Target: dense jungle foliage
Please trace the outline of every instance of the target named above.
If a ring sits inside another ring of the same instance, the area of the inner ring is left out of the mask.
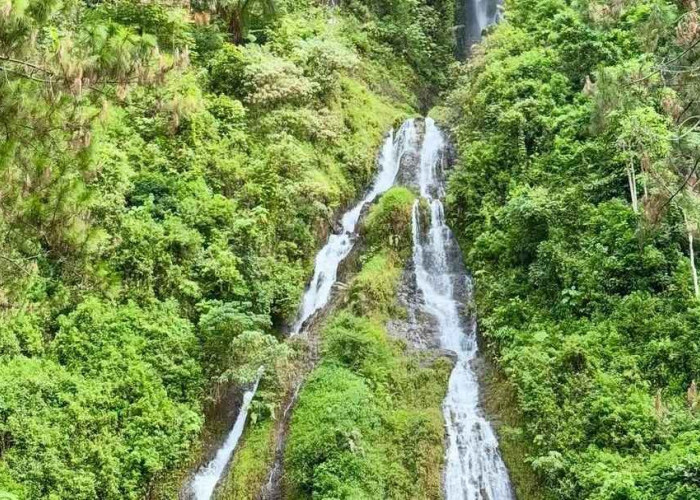
[[[258,365],[277,366],[272,358],[291,354],[279,345],[274,332],[294,314],[315,253],[336,211],[363,190],[374,172],[376,151],[384,133],[398,120],[414,112],[447,83],[444,68],[452,58],[452,5],[444,0],[346,1],[339,9],[312,0],[173,2],[125,0],[6,0],[0,3],[0,282],[0,497],[15,499],[120,499],[144,497],[167,473],[184,465],[197,450],[205,404],[230,382],[249,381]],[[271,373],[263,383],[281,384]]]
[[[275,418],[309,347],[281,341],[283,328],[293,318],[317,251],[339,212],[368,186],[383,135],[401,120],[440,102],[436,115],[451,134],[459,159],[448,184],[448,215],[474,276],[481,337],[496,376],[494,399],[501,396],[499,438],[520,499],[700,500],[700,294],[693,247],[699,232],[700,106],[700,18],[695,0],[506,0],[504,18],[461,66],[453,64],[455,3],[447,0],[232,0],[178,2],[154,0],[0,0],[0,500],[175,498],[183,476],[202,455],[206,410],[266,367],[249,425],[220,498],[256,498],[272,461]],[[439,498],[444,430],[439,408],[451,366],[447,359],[413,351],[387,335],[386,322],[403,314],[396,304],[396,285],[410,254],[410,208],[416,194],[402,188],[387,192],[364,220],[358,270],[320,330],[320,360],[308,377],[293,413],[284,458],[289,498]]]
[[[477,283],[477,305],[482,335],[518,406],[500,432],[507,461],[516,469],[515,457],[523,457],[537,476],[527,489],[514,475],[521,498],[675,500],[700,499],[700,410],[696,382],[700,376],[700,310],[692,244],[698,230],[697,166],[699,162],[697,50],[700,37],[696,2],[513,0],[506,3],[506,18],[476,50],[447,101],[446,112],[461,158],[449,186],[449,214]]]

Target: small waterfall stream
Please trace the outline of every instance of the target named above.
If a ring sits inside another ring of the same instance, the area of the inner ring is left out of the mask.
[[[315,262],[315,268],[313,277],[304,295],[298,316],[292,330],[292,335],[298,334],[302,329],[306,321],[327,304],[330,298],[333,285],[335,284],[339,265],[349,254],[353,247],[357,236],[356,227],[364,207],[372,202],[381,194],[390,188],[394,183],[404,153],[416,143],[416,130],[414,120],[406,120],[395,136],[392,130],[383,145],[379,159],[379,171],[372,187],[362,200],[344,215],[341,220],[342,228],[338,234],[332,234],[325,245],[317,255]]]
[[[458,57],[463,58],[468,56],[473,45],[481,40],[483,31],[490,26],[498,21],[501,14],[499,10],[502,0],[464,0],[458,4],[457,20],[459,27],[457,34],[457,49]]]
[[[424,311],[435,319],[441,347],[457,353],[457,361],[450,378],[447,395],[443,403],[443,411],[448,437],[444,478],[446,500],[514,500],[507,470],[501,458],[495,433],[479,407],[479,385],[471,364],[477,355],[476,324],[473,318],[466,318],[461,314],[460,293],[471,294],[471,281],[463,270],[460,253],[455,238],[446,224],[441,199],[444,195],[444,184],[442,168],[446,145],[442,134],[432,119],[426,119],[426,128],[417,178],[422,201],[416,201],[413,210],[414,263],[417,289],[421,292]]]
[[[209,500],[212,496],[218,482],[231,458],[245,427],[248,413],[252,400],[256,392],[260,378],[260,374],[258,378],[251,389],[245,392],[239,413],[235,422],[225,441],[212,460],[196,474],[191,483],[191,490],[195,500]]]
[[[337,234],[332,234],[325,245],[316,256],[314,275],[304,294],[298,315],[291,332],[292,337],[299,334],[312,316],[327,305],[330,299],[340,263],[348,256],[354,245],[357,237],[356,228],[364,208],[393,185],[403,157],[407,152],[415,150],[418,141],[414,120],[407,120],[395,135],[393,129],[384,141],[378,160],[378,173],[371,188],[360,202],[342,216],[341,223],[341,231]],[[196,473],[189,486],[189,494],[196,500],[210,500],[229,463],[244,429],[251,401],[255,395],[260,378],[259,376],[252,389],[246,392],[236,420],[224,443],[210,462]],[[272,474],[280,466],[275,462]]]

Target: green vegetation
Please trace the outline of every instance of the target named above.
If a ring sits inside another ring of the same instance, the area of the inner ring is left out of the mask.
[[[226,498],[255,498],[272,458],[276,416],[313,346],[279,342],[279,328],[294,315],[316,251],[330,230],[330,221],[364,190],[374,174],[376,152],[388,128],[434,104],[441,91],[452,88],[434,115],[450,128],[460,159],[449,183],[448,214],[476,280],[481,330],[492,364],[486,406],[502,417],[501,442],[521,499],[687,500],[700,498],[700,340],[700,297],[694,247],[700,225],[698,193],[700,20],[695,2],[656,0],[508,0],[506,16],[465,64],[452,66],[454,3],[448,0],[343,0],[336,9],[323,0],[228,0],[184,3],[132,0],[1,0],[0,11],[0,498],[101,500],[174,497],[184,475],[216,430],[204,431],[205,410],[267,366],[235,466],[221,493]],[[285,458],[288,492],[296,498],[439,498],[443,455],[442,400],[450,368],[448,360],[414,352],[387,334],[385,322],[402,314],[395,291],[411,249],[412,191],[396,187],[379,200],[365,220],[356,271],[335,312],[321,330],[321,359],[303,389],[291,426]]]
[[[376,151],[384,133],[399,120],[412,113],[445,82],[441,66],[450,59],[449,18],[443,20],[441,3],[407,0],[385,3],[354,1],[339,11],[313,1],[192,3],[191,9],[164,2],[9,0],[0,6],[0,176],[0,484],[0,495],[15,498],[125,499],[142,497],[172,471],[193,460],[204,419],[203,407],[233,383],[249,381],[262,363],[269,367],[261,394],[277,394],[284,382],[274,368],[294,357],[293,350],[278,344],[274,331],[294,313],[316,249],[327,233],[328,219],[364,189],[374,172]],[[258,406],[274,405],[273,395]]]
[[[239,447],[232,463],[230,472],[217,493],[217,497],[223,500],[230,499],[245,499],[254,500],[258,498],[261,489],[267,480],[274,457],[274,420],[270,417],[261,419],[257,418],[247,427],[243,443]]]
[[[411,256],[412,244],[412,210],[415,194],[405,187],[394,187],[384,194],[370,212],[364,225],[362,234],[365,244],[374,250],[385,248],[390,249],[399,259],[404,260]]]
[[[409,189],[395,187],[383,195],[371,210],[363,226],[363,244],[370,249],[359,256],[366,261],[352,280],[349,291],[341,301],[345,302],[346,307],[359,317],[366,315],[374,317],[378,326],[390,316],[396,316],[402,312],[395,302],[396,285],[402,270],[397,265],[410,250],[411,209],[415,196]],[[279,383],[273,388],[268,384],[267,392],[256,398],[257,406],[253,407],[251,423],[246,430],[233,461],[231,471],[218,494],[221,499],[257,499],[266,480],[274,458],[276,424],[280,411],[289,403],[285,398],[293,391],[291,381],[297,379],[303,381],[305,373],[311,369],[312,362],[307,351],[306,356],[297,356],[277,365],[274,372]],[[299,341],[292,340],[288,343],[293,346],[301,346]],[[387,234],[389,229],[396,234]]]
[[[480,374],[481,384],[481,398],[484,408],[492,423],[498,425],[499,450],[504,461],[507,465],[511,482],[516,488],[519,499],[534,500],[551,500],[555,497],[543,487],[541,479],[533,469],[529,459],[532,452],[532,444],[522,428],[524,422],[522,414],[518,404],[517,393],[511,382],[493,364],[491,359],[482,359],[482,370]]]
[[[297,385],[309,371],[311,352],[307,343],[297,338],[288,340],[286,344],[290,349],[285,356],[277,356],[275,366],[270,370],[251,405],[248,424],[234,455],[229,472],[223,479],[221,485],[217,490],[217,500],[256,500],[267,481],[274,462],[277,444],[276,435],[282,413],[288,406],[290,397],[296,389]]]
[[[383,325],[396,309],[396,289],[401,272],[402,255],[411,249],[411,207],[416,196],[404,188],[394,188],[385,194],[367,217],[365,231],[366,235],[384,235],[383,244],[372,245],[363,257],[366,262],[352,281],[343,308],[334,314],[322,330],[322,361],[307,380],[292,418],[285,458],[288,492],[292,498],[368,498],[440,498],[441,472],[444,450],[444,431],[440,408],[452,364],[444,358],[430,360],[428,355],[410,350],[403,341],[389,338]],[[386,237],[392,230],[400,237],[391,241]]]
[[[460,161],[449,187],[449,214],[476,282],[481,331],[517,407],[501,431],[511,465],[524,456],[540,482],[539,489],[526,482],[519,484],[520,498],[597,499],[700,499],[700,424],[696,381],[700,377],[699,306],[694,280],[692,237],[696,235],[698,201],[695,169],[699,155],[697,126],[697,41],[700,36],[694,2],[683,5],[661,1],[571,2],[556,0],[513,0],[507,3],[507,21],[495,28],[464,69],[445,109],[459,150]]]

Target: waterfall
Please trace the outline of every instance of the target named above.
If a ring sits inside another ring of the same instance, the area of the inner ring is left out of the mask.
[[[292,329],[291,336],[296,335],[301,332],[308,320],[318,311],[327,305],[330,299],[333,286],[336,282],[339,264],[350,254],[357,237],[357,225],[365,207],[371,203],[381,194],[393,186],[403,160],[408,154],[417,153],[418,137],[414,120],[406,120],[395,135],[393,129],[383,143],[378,159],[379,171],[372,186],[363,199],[342,217],[340,233],[330,235],[326,244],[316,256],[314,274],[302,300],[296,321]],[[282,434],[278,439],[275,452],[276,456],[260,498],[267,500],[279,497],[279,483],[282,473],[282,464],[286,437]],[[288,418],[300,387],[298,387],[282,418],[283,423]]]
[[[302,329],[306,321],[327,304],[331,295],[332,288],[336,281],[338,268],[341,262],[348,256],[354,245],[357,236],[356,227],[364,207],[374,201],[376,197],[392,187],[400,166],[401,160],[406,152],[416,145],[417,139],[415,124],[415,120],[406,120],[396,135],[392,131],[386,139],[381,150],[379,161],[379,171],[372,187],[362,200],[343,216],[341,222],[342,228],[339,233],[331,235],[326,244],[316,256],[314,274],[310,283],[303,297],[297,319],[292,328],[292,335],[298,334]]]
[[[484,30],[498,21],[500,16],[499,7],[502,3],[501,0],[464,0],[458,7],[457,17],[459,25],[459,29],[457,37],[457,46],[458,56],[461,58],[468,56],[472,46],[480,41]]]
[[[212,497],[214,490],[231,458],[241,436],[243,432],[252,400],[256,392],[262,373],[261,369],[253,386],[250,390],[245,392],[240,410],[236,420],[224,443],[211,461],[196,474],[191,483],[191,492],[195,500],[208,500]]]
[[[341,231],[337,234],[332,234],[325,245],[316,256],[314,275],[303,297],[297,319],[292,329],[292,336],[300,333],[306,321],[328,304],[337,276],[338,266],[348,256],[354,245],[357,236],[356,227],[364,208],[393,185],[403,156],[416,147],[418,142],[414,120],[407,120],[395,135],[393,129],[385,140],[381,149],[378,161],[379,170],[372,186],[363,199],[344,215],[341,220]],[[245,393],[242,405],[233,427],[222,446],[217,452],[213,460],[196,474],[189,486],[189,492],[195,500],[210,500],[233,454],[244,429],[251,401],[255,395],[260,379],[260,374],[252,389]]]
[[[447,394],[443,404],[443,411],[448,437],[444,478],[446,500],[509,500],[514,499],[507,470],[501,458],[495,433],[480,409],[478,381],[471,365],[477,354],[476,327],[473,319],[463,317],[458,297],[461,288],[471,294],[471,282],[463,271],[456,240],[445,222],[444,210],[441,199],[445,193],[442,168],[446,145],[442,134],[432,119],[426,119],[426,130],[422,147],[418,178],[422,202],[416,201],[413,208],[413,224],[414,260],[417,289],[421,292],[424,311],[436,319],[441,347],[457,353],[456,364],[451,374]],[[421,215],[422,205],[429,214]],[[421,228],[421,222],[430,225]]]

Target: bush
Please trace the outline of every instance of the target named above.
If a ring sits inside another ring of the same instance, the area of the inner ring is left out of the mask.
[[[0,383],[3,388],[3,397],[0,401],[0,435],[11,437],[11,446],[4,450],[3,459],[12,472],[12,477],[22,484],[30,498],[50,497],[84,499],[103,498],[107,499],[138,498],[145,492],[143,486],[148,479],[174,465],[186,455],[189,442],[197,436],[202,422],[196,403],[188,405],[171,400],[161,385],[153,382],[154,376],[146,367],[127,363],[120,371],[119,379],[110,378],[109,369],[99,377],[87,378],[67,370],[51,361],[17,357],[0,367]]]
[[[292,419],[285,458],[285,462],[290,479],[302,491],[324,499],[342,497],[340,493],[349,489],[361,492],[363,496],[375,497],[382,496],[379,472],[373,462],[370,448],[375,429],[380,423],[373,395],[362,378],[344,368],[329,365],[319,368],[307,382]]]
[[[368,245],[374,248],[387,245],[402,258],[408,257],[412,248],[412,208],[416,195],[408,189],[403,187],[394,187],[385,193],[371,210],[366,220],[363,230]]]

